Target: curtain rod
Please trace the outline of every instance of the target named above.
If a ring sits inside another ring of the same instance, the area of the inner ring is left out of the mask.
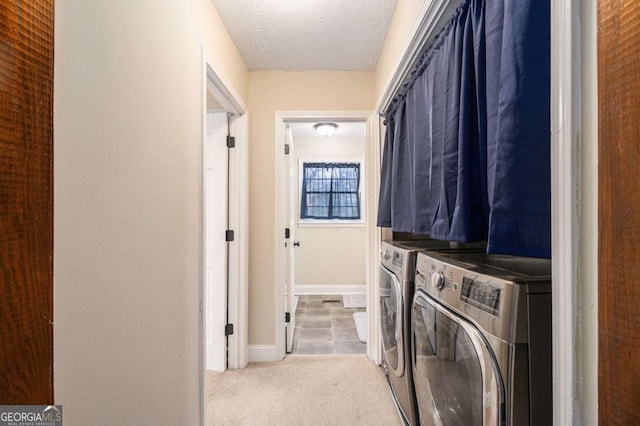
[[[380,115],[384,115],[394,97],[396,96],[405,83],[407,83],[420,55],[431,45],[436,35],[443,29],[447,22],[448,17],[453,15],[453,13],[460,4],[462,0],[435,0],[431,1],[425,0],[411,32],[411,37],[398,65],[389,82],[378,104],[377,113]]]

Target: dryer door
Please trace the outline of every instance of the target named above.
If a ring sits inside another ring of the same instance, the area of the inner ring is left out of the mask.
[[[388,368],[392,370],[395,375],[399,377],[404,374],[404,356],[402,332],[403,320],[402,286],[395,274],[381,264],[380,283],[379,285],[381,321],[382,347],[384,355]]]
[[[504,417],[504,389],[493,353],[480,333],[471,323],[458,316],[420,291],[415,294],[413,304],[411,317],[412,325],[412,344],[413,376],[421,425],[473,426],[500,425]]]

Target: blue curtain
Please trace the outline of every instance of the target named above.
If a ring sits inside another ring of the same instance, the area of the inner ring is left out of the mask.
[[[433,238],[461,242],[488,241],[488,252],[543,257],[550,257],[550,23],[550,6],[548,1],[520,0],[487,1],[481,0],[465,0],[431,46],[419,59],[410,80],[391,103],[385,115],[387,129],[383,158],[378,225],[391,228],[395,231],[429,235]]]

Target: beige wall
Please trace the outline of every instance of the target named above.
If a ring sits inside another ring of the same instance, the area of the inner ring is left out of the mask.
[[[419,12],[425,4],[431,3],[434,0],[398,0],[390,26],[381,52],[375,69],[374,86],[374,100],[376,103],[376,107],[400,61],[408,42],[410,38],[410,33],[418,16]]]
[[[273,345],[275,341],[275,251],[275,157],[274,144],[276,111],[312,111],[373,110],[373,72],[312,72],[251,72],[249,80],[249,107],[251,114],[249,129],[250,145],[249,161],[250,211],[249,320],[249,345]]]
[[[65,405],[65,425],[111,425],[116,424],[199,425],[199,361],[200,357],[199,310],[201,239],[201,119],[202,87],[201,47],[202,43],[246,102],[248,86],[248,72],[209,0],[137,0],[98,0],[82,2],[60,0],[55,2],[55,124],[54,349],[55,403]]]
[[[319,225],[296,223],[295,240],[300,242],[300,246],[295,250],[296,285],[364,285],[366,277],[365,265],[366,257],[366,228],[364,223],[353,226],[323,224]],[[333,137],[302,140],[294,139],[295,171],[295,182],[300,182],[298,161],[361,161],[361,187],[364,188],[365,166],[365,139],[341,139]],[[296,218],[300,218],[300,187],[297,187],[295,209]],[[364,208],[366,201],[362,199],[361,207]],[[363,209],[360,217],[365,218]]]
[[[327,285],[331,286],[344,285],[365,285],[366,229],[364,225],[357,227],[339,227],[335,226],[319,227],[298,227],[295,238],[301,245],[296,250],[296,280],[295,285]]]

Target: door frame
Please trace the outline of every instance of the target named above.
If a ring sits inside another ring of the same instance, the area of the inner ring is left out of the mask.
[[[289,234],[285,236],[285,245],[286,249],[284,253],[286,259],[283,268],[283,282],[285,286],[285,312],[289,312],[289,322],[285,321],[286,330],[285,333],[285,352],[290,353],[293,349],[293,344],[296,318],[295,311],[297,304],[295,285],[295,257],[296,231],[294,221],[294,196],[297,192],[297,185],[285,176],[284,200],[288,203],[285,210],[285,228],[289,228]],[[284,142],[289,148],[288,154],[281,157],[284,161],[282,166],[287,168],[290,176],[294,166],[295,148],[291,126],[287,123],[285,126],[285,137]]]
[[[597,365],[598,343],[598,289],[598,231],[597,168],[598,130],[597,99],[596,0],[570,0],[563,2],[552,2],[551,11],[551,138],[552,210],[553,338],[553,374],[554,425],[584,424],[596,424],[598,417],[598,374]]]
[[[206,189],[204,155],[207,138],[207,95],[211,93],[226,111],[232,113],[235,124],[235,147],[230,151],[229,166],[231,171],[229,177],[229,227],[235,231],[235,240],[229,245],[229,289],[228,300],[229,322],[234,325],[234,333],[228,339],[228,369],[246,368],[248,361],[248,144],[248,108],[221,69],[211,58],[202,45],[201,122],[202,155],[201,174],[201,228],[200,245],[201,249],[200,286],[199,294],[200,302],[199,323],[200,345],[200,375],[201,424],[204,424],[206,405],[205,397],[206,385],[205,377],[206,369],[206,340],[204,323],[205,303],[205,238],[204,234],[205,214],[204,198]]]
[[[229,173],[233,170],[229,166],[229,158],[230,150],[226,145],[227,134],[236,135],[233,130],[235,126],[227,112],[220,104],[212,105],[208,104],[206,129],[207,141],[203,148],[203,172],[206,176],[203,185],[203,233],[205,241],[203,257],[204,267],[204,301],[203,308],[205,339],[205,369],[221,372],[227,368],[228,348],[228,337],[221,333],[228,321],[227,293],[230,282],[228,271],[229,261],[228,250],[232,247],[225,241],[223,236],[230,218],[230,209],[226,203],[230,198]],[[209,101],[213,97],[209,92]]]
[[[283,163],[285,132],[285,124],[292,122],[316,122],[320,121],[343,122],[364,122],[366,127],[365,154],[365,211],[367,234],[366,273],[366,286],[368,329],[367,356],[376,362],[380,363],[379,332],[377,325],[379,321],[379,312],[377,308],[378,288],[378,255],[380,247],[381,231],[376,225],[380,162],[380,141],[378,116],[372,111],[276,111],[275,118],[275,191],[275,272],[276,294],[275,321],[275,360],[282,360],[285,356],[285,334],[284,321],[285,315],[284,306],[285,294],[283,270],[281,266],[285,264],[286,249],[282,243],[286,219],[285,188],[287,175],[279,165]]]
[[[579,209],[573,198],[579,189],[579,172],[576,159],[579,151],[580,109],[579,88],[581,83],[580,60],[580,26],[579,5],[572,0],[552,5],[551,42],[551,154],[552,200],[552,267],[553,285],[552,300],[553,372],[553,390],[554,424],[574,424],[576,405],[576,333],[578,248],[577,233]]]

